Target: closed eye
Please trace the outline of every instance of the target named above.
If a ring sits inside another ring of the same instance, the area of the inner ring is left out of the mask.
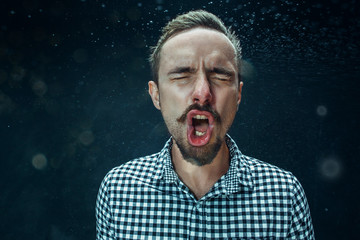
[[[217,74],[212,76],[211,75],[211,79],[215,80],[224,81],[231,81],[231,77],[227,75],[221,75]]]
[[[217,77],[215,78],[221,81],[228,81],[229,79],[230,78],[225,78]]]
[[[209,69],[210,78],[215,80],[224,81],[231,81],[235,73],[230,70],[223,68],[219,67],[216,67],[210,70]]]
[[[189,78],[189,76],[175,76],[170,79],[176,80],[180,80]]]

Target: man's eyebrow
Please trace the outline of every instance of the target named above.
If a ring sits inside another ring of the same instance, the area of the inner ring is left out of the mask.
[[[167,75],[175,74],[184,73],[194,73],[196,70],[194,68],[188,67],[177,67],[175,68],[170,70]]]
[[[219,67],[215,67],[213,68],[208,70],[208,72],[213,73],[222,74],[228,76],[233,76],[234,74],[234,72],[225,68]]]

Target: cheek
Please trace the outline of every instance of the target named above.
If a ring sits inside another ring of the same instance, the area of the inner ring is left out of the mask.
[[[237,91],[232,89],[229,89],[224,91],[219,92],[216,94],[217,98],[216,97],[216,102],[220,103],[225,106],[223,107],[230,108],[235,105],[237,105],[238,96],[238,92]]]
[[[233,91],[229,91],[223,92],[222,96],[223,96],[220,100],[220,98],[217,99],[217,103],[219,103],[218,110],[220,114],[227,118],[227,121],[234,117],[237,111],[237,103],[238,97],[237,92],[232,90]]]
[[[181,109],[182,109],[181,105],[183,100],[173,92],[171,91],[161,91],[160,94],[160,101],[161,109],[162,113],[168,117],[171,115],[171,116],[175,116],[179,114],[180,110]]]
[[[188,99],[189,93],[190,92],[188,88],[184,87],[180,87],[175,84],[164,84],[160,90],[160,101],[162,97],[162,100],[163,104],[166,103],[173,104],[176,106],[183,104],[185,104],[187,99]]]

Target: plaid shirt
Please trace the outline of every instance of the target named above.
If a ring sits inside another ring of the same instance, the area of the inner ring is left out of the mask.
[[[99,190],[96,207],[97,227],[97,239],[314,239],[314,233],[307,201],[303,189],[297,179],[290,173],[266,163],[242,154],[232,139],[227,135],[226,143],[230,151],[231,162],[228,172],[218,180],[209,192],[200,199],[196,200],[185,184],[180,181],[173,168],[171,157],[172,140],[170,139],[160,153],[136,159],[113,169],[106,175]]]

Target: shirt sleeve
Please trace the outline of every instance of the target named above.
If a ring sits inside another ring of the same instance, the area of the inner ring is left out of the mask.
[[[292,216],[292,220],[291,227],[287,239],[295,239],[299,240],[302,239],[311,240],[315,239],[313,227],[309,206],[306,198],[305,193],[299,181],[298,181],[294,175],[293,178],[292,201],[292,210],[291,214]]]
[[[109,199],[107,189],[107,177],[105,177],[99,189],[98,196],[97,194],[96,209],[96,239],[99,240],[111,240],[115,239],[114,234],[114,232],[111,227],[112,223],[112,216],[111,209],[109,205]]]

